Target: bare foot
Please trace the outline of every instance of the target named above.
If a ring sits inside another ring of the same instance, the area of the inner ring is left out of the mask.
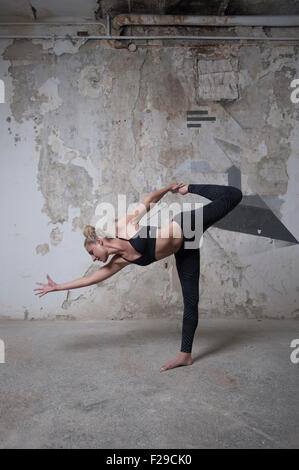
[[[193,361],[192,360],[191,353],[189,353],[179,352],[179,353],[173,360],[166,363],[161,366],[160,372],[170,369],[180,366],[186,366],[191,365]]]
[[[188,188],[189,184],[187,184],[182,187],[178,189],[178,192],[183,195],[184,195],[188,193]]]

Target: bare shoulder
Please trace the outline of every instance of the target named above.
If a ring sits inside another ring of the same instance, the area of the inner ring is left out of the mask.
[[[133,221],[134,215],[130,214],[127,214],[124,216],[116,222],[116,235],[125,238],[131,238],[131,233],[139,230],[139,224],[137,223],[133,223]]]
[[[121,232],[123,228],[126,223],[126,215],[118,219],[116,219],[115,226],[116,230],[116,234],[120,234],[118,233]]]
[[[128,225],[126,224],[138,225],[138,223],[147,212],[151,210],[151,202],[150,198],[145,198],[142,202],[138,203],[137,204],[134,208],[132,212],[126,214],[117,221],[120,225]]]
[[[126,227],[127,224],[133,219],[134,215],[135,214],[125,214],[125,215],[121,217],[121,218],[117,220],[116,225],[116,226],[120,228],[120,229]]]
[[[119,270],[130,264],[132,264],[131,263],[127,261],[119,255],[117,254],[115,255],[114,255],[108,264],[109,265],[110,265],[112,269],[115,268],[113,269]]]

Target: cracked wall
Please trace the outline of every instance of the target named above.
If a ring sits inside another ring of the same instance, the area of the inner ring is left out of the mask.
[[[100,267],[91,263],[83,247],[82,226],[96,221],[94,214],[98,202],[110,202],[116,205],[118,194],[127,194],[127,205],[140,201],[144,194],[175,181],[227,184],[232,167],[239,172],[243,195],[262,199],[272,214],[298,239],[297,207],[296,200],[298,181],[298,122],[299,106],[290,102],[291,80],[299,75],[299,51],[297,46],[285,45],[230,45],[179,47],[164,47],[160,44],[139,46],[134,54],[125,48],[114,48],[112,41],[83,41],[75,45],[67,41],[35,40],[0,40],[0,77],[5,80],[7,101],[0,108],[3,155],[1,162],[2,211],[5,223],[1,236],[4,264],[2,275],[1,316],[11,318],[45,318],[112,319],[172,316],[181,319],[183,308],[181,292],[173,256],[145,268],[132,265],[98,285],[76,290],[52,293],[40,299],[32,294],[36,281],[46,282],[46,272],[59,284],[91,273]],[[298,252],[296,244],[247,232],[245,222],[238,230],[213,227],[206,232],[201,253],[201,268],[199,314],[205,316],[298,318]],[[217,121],[203,123],[200,129],[186,128],[186,112],[191,109],[206,109]],[[162,202],[183,202],[177,195],[168,194]],[[184,202],[195,201],[189,194]]]

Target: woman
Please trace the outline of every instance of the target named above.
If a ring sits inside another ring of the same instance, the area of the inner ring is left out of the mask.
[[[188,240],[183,231],[186,226],[185,221],[191,222],[191,229],[193,233],[197,228],[195,222],[201,220],[200,228],[202,234],[213,224],[221,219],[238,205],[242,198],[242,192],[237,188],[230,186],[207,184],[192,184],[174,183],[152,193],[139,204],[133,213],[127,214],[115,223],[116,237],[99,227],[86,226],[84,230],[85,239],[84,246],[94,261],[99,260],[105,263],[110,255],[115,255],[109,262],[91,275],[63,284],[56,284],[47,274],[48,284],[36,283],[43,287],[35,289],[40,297],[51,291],[66,290],[88,286],[107,279],[131,263],[143,266],[150,264],[173,254],[175,255],[177,270],[181,285],[184,303],[181,349],[177,356],[171,361],[167,362],[161,367],[161,371],[181,366],[192,365],[192,359],[191,354],[194,335],[198,322],[199,280],[200,272],[200,247],[190,248],[184,241]],[[197,194],[213,201],[198,209],[194,209],[188,212],[181,212],[175,216],[169,224],[159,228],[147,226],[139,228],[138,221],[152,208],[152,204],[156,203],[169,191],[178,192],[182,195],[189,193]],[[202,218],[198,218],[199,214]]]

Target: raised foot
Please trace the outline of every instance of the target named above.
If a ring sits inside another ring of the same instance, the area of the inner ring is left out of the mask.
[[[177,367],[182,366],[186,366],[191,365],[193,361],[192,360],[191,353],[188,353],[180,352],[174,359],[162,365],[160,372]]]
[[[182,187],[178,189],[178,192],[183,195],[184,195],[188,193],[188,184],[187,184]]]

